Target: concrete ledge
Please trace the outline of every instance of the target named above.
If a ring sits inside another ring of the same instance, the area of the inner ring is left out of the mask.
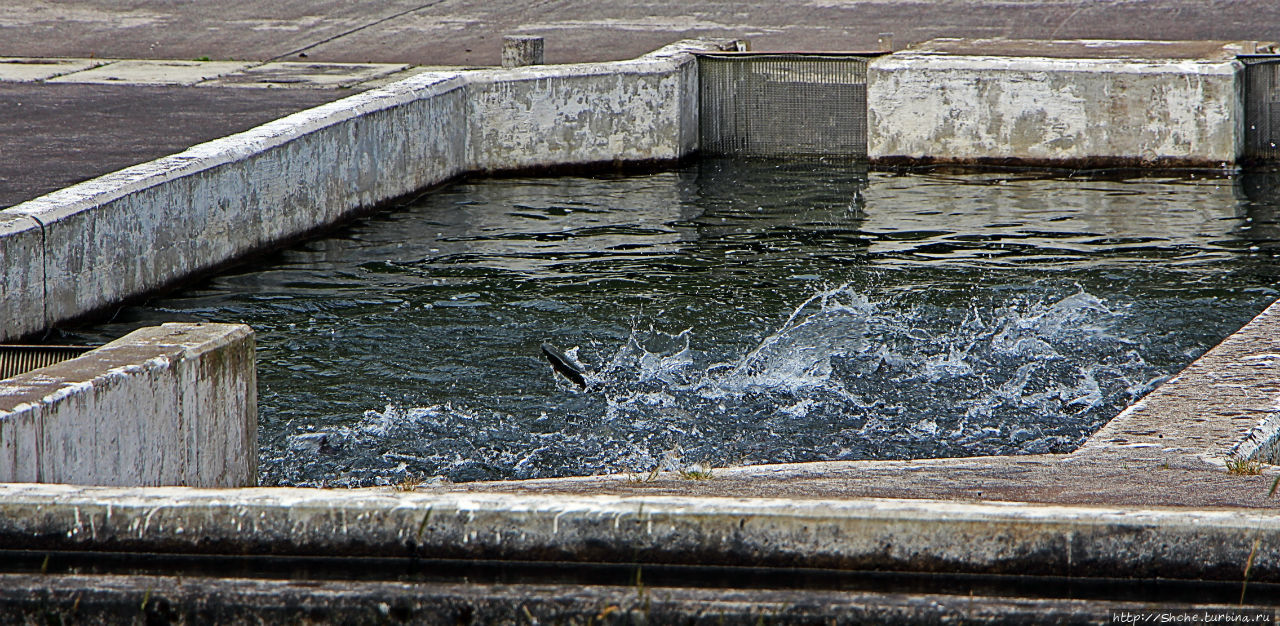
[[[1280,444],[1280,302],[1277,302],[1138,402],[1125,409],[1085,442],[1075,455],[1143,450],[1149,453],[1195,456],[1220,463],[1231,457],[1275,464],[1276,449]]]
[[[962,623],[1017,624],[1110,624],[1110,611],[1150,612],[1151,603],[1094,599],[995,597],[983,594],[924,594],[907,589],[886,593],[856,590],[691,589],[641,585],[494,584],[425,582],[214,579],[187,576],[123,575],[0,575],[0,619],[10,623],[80,623],[88,616],[105,623],[305,623],[520,624],[915,624]],[[1220,616],[1235,605],[1210,605],[1179,601],[1159,604],[1160,611],[1200,609]]]
[[[245,490],[125,489],[32,484],[0,486],[0,548],[35,550],[98,550],[197,554],[379,556],[537,561],[769,566],[968,573],[1239,580],[1257,541],[1250,580],[1280,582],[1280,512],[1074,507],[1000,502],[964,503],[929,500],[854,499],[839,501],[751,498],[634,497],[472,493],[404,493],[387,490],[332,491],[278,488]]]
[[[634,61],[469,73],[427,73],[303,112],[151,162],[128,168],[0,211],[0,282],[5,292],[0,304],[0,341],[9,340],[110,307],[243,256],[340,221],[380,203],[444,182],[463,173],[598,163],[679,159],[696,148],[696,75],[692,50],[723,47],[726,41],[680,42]]]
[[[222,324],[167,324],[142,329],[74,359],[0,381],[0,480],[115,485],[177,485],[234,487],[256,485],[257,445],[256,378],[253,333],[247,326]]]
[[[1168,59],[1088,58],[1091,49],[1082,46],[1079,58],[984,56],[902,52],[871,61],[868,71],[868,152],[873,162],[887,164],[929,162],[1042,164],[1062,166],[1184,166],[1217,167],[1234,164],[1243,147],[1243,65],[1232,59]]]

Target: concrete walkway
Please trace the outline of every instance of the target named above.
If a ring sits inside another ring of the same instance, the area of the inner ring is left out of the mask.
[[[123,4],[101,0],[13,0],[0,7],[0,57],[81,59],[80,72],[105,74],[99,84],[72,84],[70,76],[32,83],[0,75],[0,208],[134,164],[141,163],[347,94],[342,90],[240,90],[215,79],[200,87],[187,86],[193,81],[110,80],[132,63],[117,62],[95,71],[88,66],[115,59],[234,62],[224,66],[250,82],[273,68],[260,66],[267,61],[465,66],[498,64],[502,34],[522,33],[545,36],[548,63],[612,60],[635,57],[678,39],[699,36],[746,37],[760,50],[850,50],[875,48],[880,33],[893,32],[895,48],[936,37],[1227,39],[1280,40],[1280,4],[1259,0],[1220,4],[1186,0],[1111,3],[1071,0],[1021,4],[1015,9],[998,0],[818,0],[784,3],[753,0],[732,3],[662,0],[643,3],[498,0],[380,0],[353,4],[336,0],[288,0],[267,5],[246,0],[200,4],[148,0]]]
[[[469,65],[498,63],[501,35],[518,33],[545,36],[548,63],[629,59],[676,40],[695,37],[746,37],[761,50],[803,49],[810,50],[866,49],[875,46],[880,32],[893,32],[899,45],[941,37],[1190,39],[1280,40],[1280,4],[1264,0],[1210,3],[1199,0],[1154,0],[1141,2],[957,0],[810,0],[802,2],[681,0],[654,0],[646,2],[575,2],[564,0],[382,0],[354,3],[337,0],[285,0],[268,4],[239,0],[210,3],[175,3],[159,0],[119,3],[106,0],[11,0],[0,11],[0,56],[23,56],[176,59],[255,60],[307,58],[312,61]]]

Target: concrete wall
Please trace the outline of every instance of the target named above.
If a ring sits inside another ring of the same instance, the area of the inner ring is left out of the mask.
[[[361,210],[466,173],[582,164],[677,159],[696,149],[696,70],[692,50],[724,47],[725,41],[676,43],[635,61],[464,73],[429,73],[290,116],[246,132],[193,147],[185,152],[123,170],[0,211],[0,341],[9,340],[109,307],[249,253],[344,219]]]
[[[176,489],[154,490],[44,485],[0,485],[0,549],[91,550],[107,544],[120,551],[166,553],[309,555],[775,567],[803,567],[862,570],[1150,578],[1197,578],[1238,582],[1254,545],[1261,545],[1252,559],[1250,582],[1280,582],[1280,516],[1265,511],[991,503],[934,500],[729,498],[658,495],[626,498],[602,495],[395,492],[391,490],[346,490],[267,488],[244,491]]]
[[[41,482],[140,486],[179,485],[213,487],[235,487],[256,485],[257,443],[256,378],[253,333],[247,326],[222,324],[166,324],[139,330],[85,355],[0,382],[0,482]]]
[[[684,157],[697,149],[697,69],[687,53],[702,47],[677,44],[633,61],[472,72],[467,75],[470,98],[468,143],[472,170],[491,171],[544,167],[559,164],[667,161]]]
[[[869,157],[874,161],[1018,162],[1067,166],[1218,166],[1235,162],[1243,146],[1242,64],[1233,60],[1186,60],[1142,61],[1121,59],[1033,58],[899,53],[872,61],[868,71]]]

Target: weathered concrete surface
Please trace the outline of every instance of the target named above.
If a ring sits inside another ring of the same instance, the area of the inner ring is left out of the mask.
[[[188,86],[248,68],[251,64],[243,62],[211,62],[164,60],[125,60],[113,62],[82,71],[69,73],[47,80],[51,83],[100,83],[109,84],[121,82],[142,85],[175,85]]]
[[[55,84],[36,85],[0,82],[0,175],[0,209],[132,165],[182,151],[192,145],[252,128],[280,117],[349,95],[341,92],[310,90],[282,90],[269,92],[244,89]]]
[[[427,73],[303,112],[145,164],[121,170],[0,211],[12,220],[25,217],[40,223],[44,261],[42,285],[16,279],[1,306],[0,318],[19,321],[0,329],[0,341],[99,311],[250,253],[340,221],[382,202],[435,185],[465,172],[679,159],[696,147],[696,61],[689,51],[728,45],[724,42],[683,42],[631,62],[463,73]],[[0,278],[8,285],[8,273],[28,274],[35,257],[7,256]]]
[[[332,62],[397,62],[452,65],[498,65],[503,34],[545,36],[547,63],[567,63],[628,59],[684,37],[747,37],[758,50],[875,50],[879,33],[892,32],[899,47],[939,37],[1135,39],[1231,39],[1280,40],[1280,6],[1267,0],[1239,0],[1228,3],[1208,3],[1197,0],[1153,0],[1141,2],[1098,2],[1090,0],[1051,0],[1013,5],[1003,0],[818,0],[807,2],[744,1],[728,4],[711,0],[654,0],[647,2],[531,3],[514,0],[374,0],[355,4],[338,0],[282,0],[266,6],[250,0],[231,0],[207,4],[143,0],[123,4],[106,0],[78,0],[54,3],[43,0],[9,0],[0,11],[0,54],[53,57],[62,56],[126,58],[187,59],[209,56],[215,59],[263,60],[306,53],[309,60]]]
[[[721,47],[728,42],[686,42],[671,45],[636,60],[616,63],[528,67],[466,73],[470,99],[468,144],[472,155],[468,169],[485,172],[541,168],[566,165],[678,160],[697,148],[697,70],[691,52]]]
[[[1127,408],[1086,441],[1074,455],[1083,455],[1140,450],[1155,454],[1195,456],[1220,463],[1227,458],[1251,459],[1277,464],[1276,452],[1280,442],[1280,301],[1270,306],[1239,330],[1140,401]]]
[[[1280,5],[1266,0],[1245,0],[1228,4],[1183,0],[1099,3],[1088,0],[1056,0],[1019,5],[1014,11],[1002,0],[859,0],[782,3],[750,0],[729,5],[708,0],[648,2],[641,4],[608,2],[531,4],[514,0],[420,2],[416,0],[375,0],[354,4],[332,0],[287,0],[266,6],[250,0],[236,0],[207,4],[146,0],[124,4],[102,0],[9,0],[0,7],[0,56],[43,57],[252,60],[402,63],[463,66],[498,65],[502,34],[525,33],[547,37],[547,62],[572,63],[633,58],[677,39],[692,37],[748,37],[759,50],[824,50],[877,49],[878,33],[893,32],[900,47],[938,37],[1235,39],[1280,40]],[[0,134],[0,208],[121,168],[141,163],[321,102],[299,103],[287,93],[229,96],[152,88],[139,92],[0,85]],[[265,117],[242,109],[247,98],[256,108],[277,107],[276,114]]]
[[[403,64],[356,64],[276,62],[263,64],[241,71],[228,74],[200,83],[200,86],[221,86],[281,88],[351,88],[365,82],[407,70],[410,66]]]
[[[532,36],[504,35],[502,52],[501,67],[510,68],[544,64],[545,60],[544,52],[545,48],[543,38]]]
[[[137,575],[9,575],[0,575],[0,619],[10,623],[140,623],[241,624],[282,623],[541,624],[867,624],[975,623],[1006,624],[1111,624],[1110,611],[1150,612],[1150,603],[1101,599],[1019,598],[969,594],[923,594],[904,590],[887,593],[853,590],[692,589],[645,586],[437,583],[425,582],[274,580]],[[1221,611],[1235,604],[1160,603],[1162,611],[1192,610]]]
[[[257,438],[256,381],[253,334],[247,326],[220,324],[166,324],[136,332],[76,358],[0,381],[0,480],[136,486],[176,485],[236,487],[256,484]]]
[[[48,59],[28,57],[24,58],[0,58],[0,81],[13,82],[31,82],[47,80],[65,74],[90,69],[106,63],[107,61],[88,59]]]
[[[39,331],[44,327],[43,299],[45,258],[41,223],[29,216],[0,213],[0,268],[6,268],[0,272],[4,279],[0,281],[0,303],[6,303],[0,309],[0,328],[10,329],[4,335],[16,337]],[[24,301],[25,305],[20,307],[16,303]]]
[[[1013,162],[1088,167],[1149,165],[1213,167],[1234,164],[1243,147],[1242,65],[1235,60],[1137,59],[977,56],[905,52],[873,60],[868,67],[868,153],[873,162],[889,163],[925,160],[942,162],[983,163]],[[1128,47],[1124,42],[1099,42],[1091,48]]]
[[[1153,60],[1231,61],[1241,54],[1251,54],[1270,50],[1276,43],[1268,41],[1177,40],[1115,39],[970,39],[955,37],[941,37],[909,46],[910,52],[921,53],[972,56],[1030,57],[1076,59]]]
[[[860,570],[1222,580],[1239,580],[1252,553],[1251,581],[1280,581],[1280,512],[1252,510],[1170,509],[902,499],[814,500],[718,497],[399,492],[392,490],[315,490],[280,488],[201,490],[185,488],[134,489],[36,484],[0,486],[0,548],[42,551],[94,550],[196,554],[371,556],[532,561],[800,567]]]

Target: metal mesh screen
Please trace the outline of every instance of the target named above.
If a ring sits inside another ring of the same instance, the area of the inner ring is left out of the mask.
[[[86,352],[92,348],[85,346],[40,346],[2,345],[0,349],[0,379],[5,379],[66,360],[72,359]]]
[[[839,156],[865,158],[867,153],[866,57],[831,55],[763,54],[704,56],[699,59],[700,91],[700,128],[701,150],[712,155],[780,156]]]
[[[1268,55],[1241,57],[1245,65],[1245,160],[1280,160],[1280,56]]]

